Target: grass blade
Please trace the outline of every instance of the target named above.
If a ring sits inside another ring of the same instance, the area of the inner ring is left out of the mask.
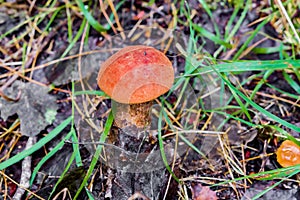
[[[41,148],[55,137],[68,125],[69,125],[72,119],[71,115],[58,126],[54,129],[46,136],[37,142],[35,145],[28,149],[23,151],[9,159],[1,163],[0,164],[0,170],[2,170],[18,162],[24,158],[30,155]]]
[[[300,127],[299,127],[284,120],[269,112],[254,102],[250,99],[244,94],[238,90],[232,85],[230,81],[229,81],[220,74],[217,70],[213,68],[214,70],[218,75],[218,76],[222,78],[223,80],[231,90],[233,90],[243,99],[257,110],[266,116],[275,121],[295,131],[300,132]]]
[[[158,130],[158,135],[159,145],[161,153],[162,158],[166,168],[167,169],[174,179],[176,181],[179,183],[180,181],[176,176],[169,165],[164,149],[163,141],[161,131],[162,129],[161,124],[162,126],[162,121],[163,111],[161,111],[159,115]]]
[[[217,44],[225,46],[227,48],[231,48],[232,46],[232,45],[226,42],[217,36],[203,28],[195,24],[193,24],[194,29],[202,35],[208,39],[211,40]]]
[[[259,198],[268,192],[276,187],[281,183],[287,179],[297,174],[299,171],[295,171],[293,172],[285,178],[277,182],[271,186],[259,193],[253,197],[251,198],[254,200],[258,199]]]
[[[300,94],[300,88],[299,84],[292,79],[286,72],[286,71],[281,72],[283,73],[284,78],[295,91],[299,94]]]
[[[35,177],[40,169],[44,163],[50,159],[53,155],[55,155],[56,152],[64,146],[65,142],[65,140],[67,140],[71,137],[72,133],[70,132],[69,132],[66,137],[57,144],[47,155],[42,158],[34,169],[32,173],[32,175],[30,181],[30,185],[32,185],[35,178]]]
[[[85,6],[81,0],[76,0],[76,2],[80,9],[83,14],[88,22],[93,28],[99,32],[104,32],[108,30],[105,28],[97,22],[94,18],[85,7]]]
[[[207,73],[212,72],[215,70],[218,72],[240,72],[253,71],[274,70],[278,70],[287,69],[291,68],[300,69],[300,60],[272,60],[268,61],[242,61],[225,63],[208,66],[202,67],[197,69],[197,73],[189,74],[185,76],[193,76]]]
[[[96,151],[94,155],[91,163],[88,170],[86,175],[79,188],[75,196],[74,195],[74,200],[76,200],[78,197],[80,193],[85,186],[93,171],[95,167],[100,155],[102,151],[103,145],[101,145],[101,143],[105,143],[107,137],[110,131],[111,127],[113,123],[113,115],[111,111],[107,119],[104,129],[103,133],[101,135],[99,143],[100,143],[97,147]]]
[[[269,17],[268,17],[263,21],[262,21],[252,33],[249,38],[248,37],[244,44],[240,47],[238,51],[233,58],[233,60],[237,60],[244,51],[248,46],[249,44],[254,38],[258,33],[262,27],[263,27],[268,23],[269,19]]]

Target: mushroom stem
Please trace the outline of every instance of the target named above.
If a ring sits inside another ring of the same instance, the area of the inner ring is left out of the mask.
[[[134,128],[131,130],[143,130],[150,126],[151,122],[150,110],[153,104],[153,101],[145,102],[146,103],[130,104],[126,104],[120,103],[113,101],[113,111],[116,125],[120,128]]]

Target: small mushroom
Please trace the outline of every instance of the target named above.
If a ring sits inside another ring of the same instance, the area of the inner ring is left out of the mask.
[[[277,155],[277,160],[280,165],[284,167],[288,167],[300,164],[300,147],[296,144],[293,142],[289,140],[285,140],[278,149],[276,153]]]
[[[150,110],[153,100],[165,93],[170,89],[174,81],[174,72],[171,61],[161,52],[153,47],[138,45],[136,46],[128,46],[122,49],[107,59],[102,65],[98,74],[98,84],[100,88],[116,102],[114,106],[111,106],[115,109],[114,114],[116,125],[120,128],[127,127],[132,125],[138,128],[144,128],[151,124],[150,117]]]

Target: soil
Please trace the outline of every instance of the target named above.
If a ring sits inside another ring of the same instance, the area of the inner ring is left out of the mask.
[[[184,153],[175,155],[175,160],[171,166],[175,176],[184,180],[181,185],[171,176],[161,160],[156,160],[159,152],[158,132],[147,130],[137,137],[127,134],[114,123],[107,141],[106,151],[102,155],[107,156],[99,160],[89,180],[89,189],[92,196],[96,199],[113,199],[117,200],[134,199],[183,199],[182,194],[186,194],[191,199],[246,199],[273,185],[275,180],[262,181],[251,179],[246,185],[244,180],[236,181],[234,187],[228,185],[213,186],[219,180],[229,180],[233,177],[243,177],[235,171],[229,173],[229,164],[222,155],[222,147],[214,141],[209,140],[205,141],[203,136],[197,135],[190,140],[197,149],[205,149],[204,145],[211,145],[205,157],[184,145],[176,147]],[[62,148],[42,166],[30,190],[44,198],[71,199],[65,189],[66,187],[72,198],[76,193],[91,163],[93,156],[95,144],[91,143],[99,140],[99,135],[93,134],[94,140],[85,134],[89,133],[89,127],[82,123],[80,113],[75,113],[75,122],[74,127],[80,140],[80,154],[84,165],[78,168],[73,161],[68,172],[54,190],[54,186],[67,165],[73,151],[72,142],[66,141]],[[264,171],[280,168],[274,153],[279,146],[280,142],[273,131],[267,128],[252,128],[238,123],[234,120],[229,120],[220,131],[230,130],[224,140],[231,149],[232,156],[239,160],[247,159],[269,154],[270,156],[250,160],[244,164],[247,175]],[[70,74],[66,66],[73,66],[67,61],[36,71],[32,79],[48,85],[56,81],[55,86],[61,90],[51,91],[51,95],[56,97],[56,101],[59,106],[55,120],[36,136],[39,141],[69,116],[72,115],[72,102],[69,94],[63,91],[71,91]],[[156,1],[154,7],[146,6],[144,1],[126,1],[118,11],[119,20],[123,28],[130,31],[136,25],[138,16],[144,13],[153,13],[150,18],[142,19],[140,27],[148,26],[155,23],[161,28],[167,28],[171,22],[172,7],[169,1]],[[60,57],[68,45],[68,29],[65,12],[56,18],[53,27],[54,31],[50,32],[48,36],[49,43],[45,45],[36,60],[36,65],[40,65]],[[285,181],[260,199],[300,199],[299,181]],[[4,156],[11,149],[10,157],[16,155],[24,150],[28,137],[15,133],[0,138],[1,149],[0,158]],[[103,128],[107,120],[108,112],[112,106],[111,99],[92,96],[92,105],[87,105],[96,108],[89,117],[93,118],[99,129]],[[300,119],[300,108],[286,103],[278,104],[276,101],[269,111],[275,115],[290,123],[299,125]],[[120,35],[114,37],[115,33],[110,28],[105,35],[91,29],[88,39],[89,49],[94,50],[118,43]],[[246,38],[244,32],[255,30],[256,26],[246,26],[262,16],[260,10],[267,6],[264,2],[254,1],[254,5],[247,15],[237,34],[242,45]],[[215,6],[213,17],[223,35],[226,25],[234,10],[230,3],[215,2],[210,5]],[[32,155],[32,169],[68,134],[72,127],[68,126],[56,137]],[[1,9],[6,13],[14,12],[14,17],[3,15],[0,19],[7,21],[1,24],[0,33],[4,33],[22,21],[24,13],[17,7],[4,5]],[[213,24],[204,9],[200,7],[198,1],[188,1],[190,9],[197,12],[192,21],[215,34]],[[282,71],[275,71],[265,82],[292,94],[297,95],[296,91],[284,82]],[[8,40],[25,31],[25,27],[18,29],[0,41],[0,47],[7,50],[0,53],[0,59],[8,58],[3,52],[10,54],[16,53],[16,49],[6,44]],[[166,53],[174,65],[176,77],[185,71],[186,60],[179,56],[174,56],[173,52]],[[21,161],[5,169],[5,173],[16,182],[20,181],[22,170]],[[6,189],[2,183],[0,199],[13,197],[18,185],[7,179]],[[249,53],[242,59],[255,60],[262,60],[279,59],[280,55],[276,53],[266,55]],[[209,39],[201,38],[199,42],[207,53],[213,54],[220,47]],[[0,117],[0,136],[13,125],[18,116],[14,114],[5,120]],[[198,122],[195,115],[181,122],[191,126],[195,120],[200,131],[210,116],[205,112]],[[175,138],[165,140],[167,159],[173,159],[175,148]],[[263,33],[280,40],[281,36],[269,22],[262,29]],[[263,107],[267,106],[271,101],[269,97],[261,95],[256,95],[254,101]],[[257,124],[267,123],[280,126],[261,115],[252,113],[252,120],[257,119]],[[178,99],[178,94],[165,94],[168,104],[172,107]],[[176,29],[185,35],[190,37],[190,27],[180,23]],[[191,92],[200,96],[204,92],[194,84],[195,80],[191,77],[190,82],[192,86]],[[268,87],[263,86],[259,91],[263,94],[280,95],[277,91],[272,90]],[[241,83],[245,78],[259,73],[254,71],[236,75]],[[253,90],[259,80],[255,79],[244,85],[244,89]],[[273,47],[278,46],[274,40],[268,39],[259,47]],[[73,30],[79,30],[81,19],[74,14]],[[36,3],[31,12],[31,17],[40,12],[37,7],[47,1],[41,1]],[[12,1],[12,5],[24,5],[28,8],[28,1]],[[200,193],[202,186],[210,197],[200,198]],[[181,118],[180,104],[174,114],[175,119]],[[39,28],[43,29],[49,21],[49,17],[39,24]],[[281,126],[295,137],[299,137],[299,133]],[[88,199],[87,193],[83,191],[77,199]],[[98,85],[92,81],[89,86],[93,89],[99,91]],[[76,100],[80,108],[82,102],[88,102],[79,96]],[[228,57],[226,52],[222,52],[220,58],[232,59],[232,55]],[[170,133],[168,129],[163,127],[162,135],[166,137]],[[21,54],[18,54],[10,61],[21,61]],[[179,13],[178,20],[187,21],[185,15]],[[262,35],[256,36],[249,46],[260,40]],[[25,197],[28,193],[24,194],[22,199],[39,199],[33,196]],[[102,59],[112,52],[106,53],[94,59]],[[100,16],[100,10],[95,9],[94,16]],[[98,19],[101,25],[106,23],[103,17]],[[0,67],[0,75],[9,71]],[[236,109],[229,109],[225,111],[232,114]],[[196,177],[208,177],[206,182]],[[218,125],[220,118],[216,117],[214,123]],[[136,155],[140,155],[134,162],[130,162]],[[230,105],[239,105],[233,99]],[[300,84],[296,76],[290,77]],[[215,128],[212,124],[208,125],[211,131]],[[182,6],[179,2],[174,6],[178,8]],[[294,176],[292,180],[299,180],[299,176]],[[79,41],[76,47],[74,52],[78,52]],[[287,114],[282,116],[282,107]],[[1,86],[7,79],[1,79]],[[92,70],[96,73],[100,66]],[[138,163],[147,159],[148,163]],[[87,80],[94,80],[93,75]],[[247,121],[246,116],[239,116]],[[114,5],[120,2],[114,0]],[[30,40],[29,35],[24,40]],[[187,90],[186,97],[190,97]],[[208,190],[205,186],[212,186]],[[128,44],[125,42],[120,46]],[[171,123],[176,124],[175,120]]]

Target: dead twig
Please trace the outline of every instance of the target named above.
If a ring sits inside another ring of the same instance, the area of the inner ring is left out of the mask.
[[[14,195],[13,199],[21,199],[25,191],[25,188],[29,188],[30,185],[29,182],[31,175],[31,156],[26,156],[22,162],[22,172],[19,186],[16,191]],[[29,137],[27,142],[26,144],[26,148],[24,149],[28,149],[32,147],[36,142],[36,137]],[[24,187],[20,187],[21,184]]]

